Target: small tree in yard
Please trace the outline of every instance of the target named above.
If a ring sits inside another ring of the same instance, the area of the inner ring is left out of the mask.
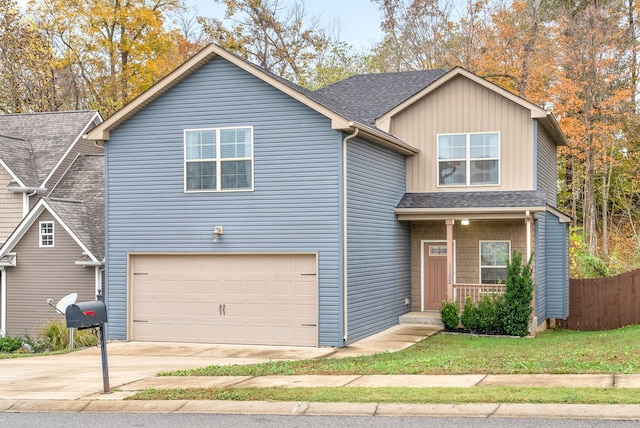
[[[512,256],[512,260],[507,262],[507,274],[506,287],[502,319],[503,326],[506,333],[515,336],[525,336],[528,332],[529,322],[532,309],[532,298],[533,284],[531,262],[531,258],[526,265],[522,263],[522,254],[514,251]]]

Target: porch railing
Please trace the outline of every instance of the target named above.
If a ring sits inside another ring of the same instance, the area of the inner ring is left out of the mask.
[[[453,285],[453,302],[458,304],[458,306],[461,314],[462,313],[467,296],[471,296],[472,300],[476,303],[480,302],[485,295],[503,294],[506,289],[506,284],[463,284],[457,283]]]

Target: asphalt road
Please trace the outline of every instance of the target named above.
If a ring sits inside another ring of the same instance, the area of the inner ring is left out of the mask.
[[[94,428],[137,427],[174,428],[178,426],[193,428],[200,427],[214,427],[237,428],[259,427],[263,428],[276,427],[296,428],[321,427],[394,428],[399,426],[410,428],[436,427],[441,428],[456,428],[464,426],[471,426],[475,428],[552,428],[615,428],[638,427],[638,421],[584,420],[558,419],[519,419],[497,418],[442,418],[420,417],[365,417],[343,416],[290,416],[244,415],[192,414],[107,413],[33,413],[0,413],[0,427],[16,428],[65,427],[89,427]]]

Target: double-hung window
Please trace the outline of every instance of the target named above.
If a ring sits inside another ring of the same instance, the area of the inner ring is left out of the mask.
[[[54,247],[54,223],[52,222],[44,221],[39,223],[39,247]]]
[[[507,278],[507,262],[510,256],[510,241],[480,241],[480,280],[482,284],[492,284],[505,283]]]
[[[463,186],[486,185],[499,185],[499,151],[500,143],[499,132],[487,133],[445,134],[438,136],[438,186]]]
[[[217,128],[188,130],[184,130],[185,152],[185,191],[220,191],[253,190],[253,127],[237,127],[235,128]]]

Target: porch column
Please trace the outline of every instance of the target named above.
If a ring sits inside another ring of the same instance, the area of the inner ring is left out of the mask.
[[[445,219],[446,227],[447,255],[447,296],[448,300],[453,302],[453,281],[454,277],[453,266],[453,231],[454,219]]]

